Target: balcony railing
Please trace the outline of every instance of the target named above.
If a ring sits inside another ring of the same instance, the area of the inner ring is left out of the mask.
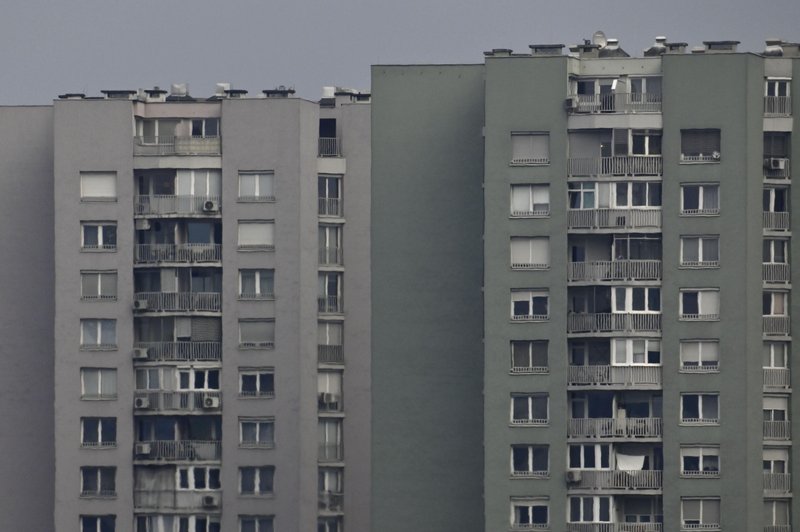
[[[322,265],[343,265],[343,251],[341,247],[321,247],[319,250],[319,263]]]
[[[763,487],[765,494],[787,494],[791,492],[791,474],[785,473],[777,473],[763,472]]]
[[[610,93],[606,94],[574,94],[569,96],[575,103],[567,109],[574,113],[656,113],[661,112],[662,95],[658,93]]]
[[[763,421],[763,438],[769,440],[789,440],[791,437],[791,421]]]
[[[163,215],[178,214],[182,215],[199,214],[212,214],[219,213],[221,205],[221,197],[217,195],[208,196],[192,195],[138,195],[134,197],[134,215]]]
[[[762,263],[762,280],[766,282],[791,282],[791,271],[789,263]]]
[[[789,179],[791,175],[790,170],[790,159],[784,157],[782,158],[772,157],[765,159],[764,177],[767,179],[777,179],[784,180]]]
[[[326,296],[318,296],[318,313],[343,313],[343,301],[341,296],[331,295]]]
[[[792,104],[790,96],[764,96],[764,116],[791,116],[792,112]]]
[[[764,532],[791,532],[792,528],[791,525],[765,525],[763,531]]]
[[[661,366],[628,366],[594,365],[580,366],[571,364],[568,368],[568,384],[575,385],[610,385],[633,386],[661,386]]]
[[[141,264],[167,262],[188,263],[211,262],[217,262],[221,261],[221,244],[136,244],[134,247],[134,262]]]
[[[318,344],[318,363],[325,364],[344,364],[344,354],[342,345],[334,345]]]
[[[614,261],[600,261],[572,262],[568,263],[568,281],[576,281],[595,282],[600,281],[661,280],[661,260],[616,260]]]
[[[789,368],[763,368],[763,386],[769,388],[781,388],[783,389],[791,387],[791,374]]]
[[[138,459],[153,460],[221,460],[221,441],[217,440],[155,440],[147,441],[137,442],[137,447],[147,443],[149,453],[136,453],[135,457]]]
[[[200,509],[209,507],[209,501],[215,501],[214,506],[221,504],[222,490],[168,490],[134,489],[134,507],[138,509],[151,509],[155,510],[164,509],[178,510],[191,509]]]
[[[318,198],[318,214],[322,216],[330,216],[341,217],[343,214],[343,203],[341,198]]]
[[[773,336],[786,336],[790,334],[790,316],[762,316],[762,330],[764,335]]]
[[[344,495],[341,493],[336,493],[328,491],[319,493],[319,510],[330,512],[343,512],[343,503]]]
[[[193,155],[219,155],[221,152],[221,137],[182,136],[136,136],[134,139],[134,156],[141,156]]]
[[[659,206],[649,208],[612,208],[590,209],[568,209],[568,229],[637,229],[650,228],[657,229],[661,227],[662,210]]]
[[[609,332],[657,332],[661,330],[661,313],[568,313],[567,333],[588,333],[595,332],[600,333]]]
[[[185,412],[201,412],[220,409],[221,405],[221,391],[185,391],[163,390],[136,390],[134,394],[134,405],[137,410],[149,410],[162,411],[175,410]]]
[[[221,293],[215,292],[138,292],[134,294],[135,301],[139,306],[138,310],[151,311],[184,311],[217,312],[221,311]]]
[[[318,459],[321,462],[335,462],[343,460],[343,446],[340,444],[319,444]]]
[[[341,157],[341,151],[340,140],[336,137],[320,137],[318,143],[318,157]]]
[[[629,155],[627,156],[593,157],[570,157],[568,161],[568,176],[573,177],[625,176],[662,176],[662,155]]]
[[[146,349],[147,361],[217,361],[221,359],[221,342],[205,341],[162,341],[158,342],[137,342],[133,345],[135,349]]]
[[[585,437],[612,438],[616,437],[633,438],[660,438],[662,434],[662,418],[572,418],[568,420],[568,437]]]
[[[566,532],[662,532],[663,528],[662,523],[652,522],[650,523],[567,523],[566,528]],[[653,522],[657,519],[653,516]]]
[[[646,490],[661,489],[662,485],[662,471],[658,470],[577,470],[570,473],[580,479],[572,482],[568,479],[568,487],[578,489],[642,489]]]
[[[777,231],[786,231],[790,230],[790,216],[789,212],[777,212],[765,211],[763,214],[763,229]]]

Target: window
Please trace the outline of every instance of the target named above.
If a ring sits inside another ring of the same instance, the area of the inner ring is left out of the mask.
[[[681,160],[684,162],[717,162],[721,159],[720,138],[720,129],[683,129],[681,132]]]
[[[764,316],[788,316],[788,292],[765,291],[762,295],[762,311]]]
[[[175,180],[178,196],[196,196],[219,201],[221,197],[221,188],[222,176],[220,170],[177,170]],[[198,207],[193,207],[193,209],[198,209]]]
[[[683,184],[681,187],[681,215],[716,215],[720,213],[719,188],[719,184]]]
[[[271,494],[273,491],[273,483],[275,470],[274,466],[264,466],[260,467],[243,467],[239,468],[240,485],[240,494],[259,495]]]
[[[174,514],[154,514],[152,515],[137,515],[135,519],[135,532],[221,532],[221,527],[218,515],[210,515],[206,514],[198,515]]]
[[[612,311],[615,313],[632,312],[641,313],[660,313],[660,288],[632,287],[616,287],[611,291],[612,299]]]
[[[764,500],[764,517],[765,519],[764,530],[791,530],[790,509],[789,501],[783,500]]]
[[[618,338],[611,341],[612,353],[612,361],[613,365],[621,366],[640,365],[661,365],[661,356],[660,341],[652,339],[626,338]]]
[[[549,185],[511,185],[511,217],[534,217],[549,216],[550,212]]]
[[[80,172],[80,193],[81,201],[116,201],[117,195],[117,191],[116,186],[117,176],[115,172]]]
[[[511,474],[515,477],[549,477],[549,447],[546,445],[511,445]]]
[[[681,372],[719,372],[719,340],[682,340],[680,345]]]
[[[511,237],[511,265],[512,269],[545,269],[549,268],[550,255],[549,250],[549,237]]]
[[[117,341],[116,338],[116,320],[110,319],[80,319],[81,329],[80,347],[84,350],[92,350],[115,349]]]
[[[192,466],[187,467],[178,467],[177,472],[176,489],[181,490],[219,490],[221,486],[220,481],[220,468],[216,467]]]
[[[788,212],[788,208],[789,196],[787,188],[764,188],[763,193],[763,212],[780,213]]]
[[[790,79],[768,78],[765,85],[765,96],[782,97],[788,97],[790,94]]]
[[[343,313],[342,285],[343,281],[343,274],[336,272],[322,272],[318,274],[318,312],[323,313]]]
[[[115,532],[115,527],[116,515],[81,515],[80,520],[81,532]]]
[[[681,394],[681,422],[687,424],[719,424],[719,398],[718,394]]]
[[[274,445],[274,427],[275,423],[273,418],[239,418],[240,440],[240,447],[247,448],[272,448]]]
[[[317,532],[343,532],[343,526],[342,517],[337,516],[335,517],[318,517],[317,524]]]
[[[82,447],[116,447],[116,418],[81,417]]]
[[[321,412],[338,412],[342,410],[343,406],[342,393],[343,387],[342,383],[343,379],[343,375],[341,371],[324,371],[322,370],[318,372],[318,410]]]
[[[661,206],[661,183],[649,182],[622,182],[620,183],[615,183],[613,189],[613,206],[617,208],[656,208]]]
[[[789,420],[788,411],[788,398],[784,396],[765,396],[763,399],[763,416],[765,422],[773,422],[785,423]]]
[[[630,151],[631,155],[661,155],[662,151],[662,134],[661,130],[637,130],[635,129],[631,131],[631,142]]]
[[[274,369],[263,369],[240,370],[240,397],[274,397],[275,392]]]
[[[339,461],[343,459],[342,432],[342,419],[320,418],[318,421],[318,435],[319,451],[318,460],[327,462],[334,461]]]
[[[791,115],[790,79],[768,78],[765,83],[764,114],[768,115],[787,116]]]
[[[339,322],[318,322],[318,358],[320,363],[337,364],[343,363],[343,323]]]
[[[239,516],[239,532],[274,532],[273,516]]]
[[[549,501],[545,498],[533,498],[511,497],[511,520],[512,529],[517,529],[528,530],[545,529],[549,527]]]
[[[103,467],[85,466],[80,468],[81,476],[81,497],[116,497],[115,483],[116,467]]]
[[[763,458],[764,486],[766,491],[788,491],[788,484],[781,485],[781,480],[786,479],[789,472],[789,450],[785,448],[763,448]]]
[[[239,299],[270,299],[274,298],[274,270],[270,269],[239,269]]]
[[[681,260],[680,265],[684,267],[719,267],[719,236],[681,236]]]
[[[681,476],[694,477],[700,476],[703,477],[715,477],[719,476],[720,467],[719,452],[719,446],[682,446],[680,451],[681,457]]]
[[[570,182],[568,185],[568,204],[570,209],[594,209],[597,207],[596,196],[596,187],[595,183],[581,182]]]
[[[511,164],[526,165],[549,164],[549,133],[511,133],[512,155]]]
[[[274,347],[275,328],[275,320],[251,319],[239,320],[239,348],[270,348]]]
[[[342,233],[342,225],[320,225],[318,234],[319,238],[319,263],[322,265],[343,265]]]
[[[720,520],[720,500],[717,498],[681,498],[681,509],[682,517],[681,519],[682,529],[712,529],[719,528]]]
[[[511,341],[511,373],[548,373],[548,340],[541,340],[535,341],[526,340],[522,341]]]
[[[549,296],[547,290],[522,290],[511,292],[511,311],[512,319],[516,321],[543,321],[549,319]]]
[[[578,497],[569,497],[568,501],[569,519],[569,523],[596,523],[600,522],[605,523],[611,521],[611,497],[607,496],[580,496]]]
[[[763,368],[780,368],[785,369],[789,367],[789,342],[764,342],[763,349]]]
[[[611,444],[585,444],[583,445],[569,445],[568,466],[571,469],[611,469],[610,459]]]
[[[318,214],[324,216],[343,216],[342,176],[318,175]]]
[[[81,300],[117,300],[117,271],[81,271]]]
[[[117,228],[115,222],[81,222],[81,251],[114,251],[117,247]]]
[[[200,118],[191,120],[191,136],[197,138],[214,138],[219,136],[219,118]]]
[[[274,184],[274,173],[270,172],[239,172],[239,201],[256,202],[260,202],[275,201]]]
[[[177,371],[178,381],[178,390],[196,390],[203,391],[220,389],[220,378],[218,369],[180,369]]]
[[[274,221],[239,221],[238,230],[238,250],[274,250]]]
[[[511,394],[511,423],[515,425],[547,425],[549,418],[548,394],[539,393],[537,394]]]
[[[117,398],[117,369],[93,368],[81,368],[81,399],[91,399],[108,400]]]
[[[787,264],[789,255],[788,250],[788,245],[789,241],[785,239],[779,239],[765,238],[763,242],[763,256],[762,261],[766,264]]]
[[[682,289],[680,292],[680,319],[685,320],[711,321],[719,319],[719,289]]]

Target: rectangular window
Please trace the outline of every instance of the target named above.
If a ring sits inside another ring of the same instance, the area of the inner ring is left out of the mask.
[[[681,187],[681,214],[689,216],[694,215],[717,215],[720,213],[719,190],[719,184],[683,184]]]
[[[110,417],[81,417],[82,446],[91,448],[100,447],[116,447],[116,418]]]
[[[194,466],[178,467],[176,473],[177,476],[176,485],[177,490],[189,490],[200,491],[218,490],[221,488],[220,477],[220,468],[216,467]]]
[[[687,424],[719,424],[719,394],[681,394],[681,422]]]
[[[116,188],[117,177],[116,172],[80,172],[80,193],[81,201],[116,201],[117,197],[117,186]]]
[[[662,134],[661,130],[637,130],[635,129],[631,131],[631,140],[630,153],[633,155],[661,155],[662,151]]]
[[[784,423],[789,421],[788,409],[789,407],[788,398],[785,396],[765,396],[763,399],[763,416],[765,422],[777,422]]]
[[[80,347],[84,350],[93,350],[116,349],[117,345],[116,332],[116,320],[110,319],[80,319],[81,330]]]
[[[550,212],[550,208],[549,185],[511,185],[511,217],[538,217],[549,216]]]
[[[328,216],[341,217],[343,214],[343,201],[342,176],[318,175],[318,214],[321,216]]]
[[[239,418],[240,440],[240,447],[247,448],[270,448],[274,447],[274,418],[268,417],[263,418],[259,417],[253,418],[243,418]]]
[[[179,369],[177,372],[179,390],[216,391],[220,390],[220,371],[217,369]]]
[[[115,483],[116,467],[103,467],[85,466],[80,468],[81,474],[81,497],[116,497]]]
[[[762,295],[762,310],[764,316],[787,316],[789,300],[787,292],[765,291]]]
[[[681,161],[686,162],[718,162],[721,158],[721,152],[720,129],[681,129]]]
[[[511,394],[511,423],[515,425],[548,425],[549,417],[548,395],[545,393],[538,393],[534,394]]]
[[[769,530],[778,531],[778,530],[787,531],[791,530],[790,507],[790,502],[785,500],[764,500],[764,506],[765,530]]]
[[[661,356],[660,341],[655,339],[623,338],[618,338],[611,341],[612,353],[612,364],[616,366],[649,365],[661,365]]]
[[[80,532],[115,532],[116,515],[80,515]]]
[[[616,287],[611,291],[612,301],[612,312],[617,313],[625,313],[629,312],[644,313],[660,313],[660,288],[632,287]]]
[[[274,516],[249,516],[239,515],[239,532],[274,532]]]
[[[712,236],[681,236],[681,259],[680,266],[687,267],[706,268],[719,267],[719,236],[714,235]]]
[[[115,222],[81,222],[81,251],[115,251],[117,248],[117,227]]]
[[[182,197],[194,196],[208,200],[219,202],[221,195],[221,191],[222,175],[220,170],[187,170],[177,170],[175,175],[176,195]],[[201,210],[206,213],[215,212],[219,209],[204,207],[205,201],[199,204],[195,201],[190,201],[196,205],[192,210]],[[179,207],[178,212],[185,210]]]
[[[274,270],[270,269],[239,269],[239,299],[274,299]]]
[[[87,271],[83,270],[81,273],[81,300],[117,300],[117,271]]]
[[[238,250],[274,250],[274,221],[239,221],[238,228]]]
[[[680,344],[680,350],[681,372],[719,372],[719,340],[682,340]]]
[[[239,321],[239,348],[270,348],[274,347],[275,330],[275,321],[262,319],[243,319]]]
[[[682,289],[680,292],[680,319],[684,320],[707,321],[714,321],[719,320],[719,289]]]
[[[611,450],[611,444],[585,444],[583,445],[570,445],[568,455],[568,467],[571,469],[611,469],[611,464],[610,458]]]
[[[520,341],[511,341],[511,372],[520,374],[533,373],[546,373],[549,371],[548,366],[548,340],[522,340]]]
[[[511,237],[511,265],[512,269],[549,269],[550,255],[549,237]]]
[[[244,202],[266,202],[275,200],[274,185],[274,172],[239,172],[239,193],[238,200]]]
[[[768,188],[763,188],[763,212],[768,213],[784,213],[789,212],[789,188]]]
[[[318,383],[318,410],[321,412],[340,412],[343,408],[343,373],[340,371],[334,371],[320,370],[317,377]]]
[[[322,272],[318,274],[318,312],[323,313],[343,313],[342,285],[343,281],[343,274],[339,272]]]
[[[613,189],[613,207],[618,208],[656,208],[661,206],[661,184],[652,182],[622,182],[620,183],[615,183]]]
[[[511,163],[521,165],[534,165],[549,164],[549,133],[511,133],[512,157]]]
[[[343,459],[342,431],[343,425],[341,419],[323,418],[318,419],[318,439],[319,449],[318,460],[326,462],[339,461]]]
[[[111,400],[117,398],[117,370],[108,368],[81,368],[81,399]]]
[[[544,321],[549,319],[549,293],[545,290],[512,290],[511,297],[511,314],[512,320],[519,321]]]
[[[549,528],[549,500],[545,498],[511,497],[511,524],[513,529],[535,530]]]
[[[545,445],[533,445],[521,444],[511,446],[511,475],[515,477],[535,477],[544,478],[549,476],[549,446]]]
[[[343,265],[342,225],[320,225],[318,234],[319,250],[319,261],[320,265]]]
[[[574,496],[568,498],[569,523],[606,523],[611,522],[611,496]]]
[[[789,342],[777,342],[769,341],[763,343],[763,368],[772,368],[785,369],[789,368]]]
[[[248,495],[264,495],[273,493],[273,483],[275,470],[274,466],[263,466],[259,467],[239,467],[240,487],[240,493]]]
[[[686,530],[699,529],[712,529],[719,528],[720,524],[720,498],[681,498],[681,519],[682,529]]]
[[[274,397],[275,393],[275,388],[274,369],[269,368],[263,369],[254,369],[240,370],[240,385],[239,389],[240,397]]]
[[[792,114],[791,103],[791,91],[790,87],[791,79],[767,78],[765,83],[764,114],[772,116],[789,116]]]
[[[681,457],[681,475],[689,477],[718,477],[720,472],[719,446],[682,446],[680,451]]]
[[[787,264],[789,253],[788,247],[789,241],[786,239],[781,239],[765,238],[763,242],[763,250],[762,261],[766,264]]]
[[[597,203],[596,184],[585,182],[572,182],[568,184],[568,203],[569,209],[577,210],[586,209],[593,209],[597,208]]]
[[[219,136],[219,118],[200,118],[191,120],[191,136],[197,138],[214,138]]]
[[[342,364],[344,355],[343,352],[343,323],[339,322],[318,322],[318,362],[325,364]]]

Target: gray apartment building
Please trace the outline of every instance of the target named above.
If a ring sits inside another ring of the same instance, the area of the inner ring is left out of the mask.
[[[792,414],[798,409],[791,335],[800,312],[791,290],[800,253],[792,241],[791,205],[800,201],[791,166],[800,146],[794,130],[799,108],[800,44],[769,40],[763,53],[739,53],[735,41],[708,41],[698,48],[660,38],[640,57],[630,57],[617,40],[598,35],[578,46],[532,45],[526,54],[495,48],[480,65],[373,65],[372,152],[373,531],[439,531],[668,532],[700,530],[790,532],[800,512],[793,488],[800,457],[792,439]]]
[[[220,83],[212,97],[195,98],[180,84],[169,90],[103,91],[101,98],[66,93],[48,107],[0,107],[0,187],[7,216],[2,227],[6,273],[0,284],[3,296],[4,371],[0,470],[9,483],[0,503],[0,528],[7,530],[106,532],[241,532],[370,530],[370,316],[369,312],[370,94],[330,87],[318,103],[294,97],[293,90],[281,88],[253,96]]]

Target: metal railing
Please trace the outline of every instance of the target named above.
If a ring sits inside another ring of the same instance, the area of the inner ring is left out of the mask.
[[[322,265],[343,265],[343,249],[340,247],[321,247],[319,250],[319,263]]]
[[[568,481],[568,487],[578,489],[645,489],[650,490],[662,488],[662,470],[576,470],[572,473],[580,479],[573,482]]]
[[[764,532],[791,532],[792,528],[791,525],[765,525],[763,531]]]
[[[530,210],[521,211],[517,210],[511,210],[511,217],[545,217],[550,215],[550,210],[549,205],[539,207],[535,206]]]
[[[135,390],[134,395],[134,404],[136,409],[163,411],[167,410],[190,411],[203,411],[220,409],[222,396],[221,391],[202,391],[148,390]]]
[[[662,418],[626,418],[569,418],[568,423],[568,437],[594,437],[603,438],[624,437],[628,438],[645,437],[659,438],[662,434]]]
[[[663,528],[662,523],[650,522],[652,523],[567,523],[566,528],[566,532],[662,532]],[[655,515],[652,520],[655,521]]]
[[[327,491],[319,492],[318,500],[319,500],[318,508],[322,511],[335,512],[339,512],[343,511],[343,502],[344,496],[342,493],[338,493]]]
[[[651,207],[649,208],[609,208],[587,209],[568,209],[568,229],[622,229],[661,228],[662,207]]]
[[[133,348],[147,349],[147,361],[216,361],[221,359],[221,342],[217,341],[160,341],[158,342],[136,342]]]
[[[661,385],[661,366],[623,366],[601,365],[588,365],[584,366],[570,365],[568,369],[568,384],[575,385],[610,385],[637,386],[641,385],[654,386]]]
[[[136,445],[149,444],[149,453],[136,454],[136,459],[181,460],[221,460],[221,441],[217,440],[154,440],[150,441],[138,441]]]
[[[318,451],[318,461],[323,462],[334,462],[343,460],[343,446],[340,444],[319,444]]]
[[[550,163],[549,157],[540,157],[538,158],[532,157],[528,158],[512,158],[511,163],[513,165],[546,165]]]
[[[318,142],[318,157],[341,157],[341,147],[339,137],[319,137]]]
[[[574,113],[661,113],[662,93],[609,93],[607,94],[572,94],[567,97],[575,101],[574,107],[568,109]]]
[[[769,282],[791,282],[791,271],[789,263],[762,263],[762,281]]]
[[[786,231],[790,230],[790,212],[777,212],[765,211],[763,214],[763,229],[767,230]]]
[[[216,501],[216,505],[220,504],[222,496],[222,490],[164,490],[142,489],[134,489],[134,507],[138,509],[153,509],[155,510],[165,508],[177,510],[190,509],[199,509],[208,507],[209,497]]]
[[[342,345],[334,345],[318,344],[318,363],[327,364],[344,364],[344,353]]]
[[[792,112],[792,104],[790,96],[764,96],[764,114],[767,116],[791,116]]]
[[[594,281],[661,280],[661,260],[614,260],[612,261],[598,261],[572,262],[568,263],[568,281]]]
[[[762,331],[764,335],[777,336],[786,336],[790,334],[790,316],[762,316]]]
[[[194,155],[220,155],[221,151],[221,137],[187,136],[136,136],[134,138],[133,155],[138,156]]]
[[[341,296],[335,295],[330,295],[326,296],[318,296],[318,313],[343,313],[343,300]]]
[[[769,160],[765,160],[764,178],[769,179],[778,179],[782,180],[789,179],[791,174],[790,171],[790,159],[784,157],[780,158],[770,157]],[[782,161],[782,168],[771,168],[766,166],[774,159],[778,159],[778,161]]]
[[[661,313],[569,313],[567,317],[567,333],[614,332],[657,332],[661,330]]]
[[[185,263],[206,262],[220,262],[222,257],[220,244],[203,243],[203,244],[192,243],[190,244],[136,244],[134,247],[134,259],[135,263],[148,263],[171,262]]]
[[[777,473],[763,472],[763,488],[765,492],[769,492],[771,494],[779,493],[784,494],[791,492],[791,474],[787,473]]]
[[[215,292],[138,292],[134,294],[134,300],[146,302],[142,310],[151,311],[194,311],[217,312],[221,311],[221,293]]]
[[[341,217],[343,214],[343,202],[341,198],[318,198],[318,214],[322,216],[330,216]]]
[[[763,421],[763,438],[769,440],[787,440],[791,439],[791,421]]]
[[[221,207],[221,197],[218,195],[204,196],[196,195],[136,195],[134,198],[134,215],[199,214],[218,214]]]
[[[681,154],[680,160],[683,162],[694,163],[703,163],[710,162],[715,163],[720,161],[721,159],[719,152],[713,152],[709,154]]]
[[[575,177],[620,176],[661,176],[663,164],[661,155],[623,155],[621,156],[597,157],[569,157],[568,162],[568,176]]]
[[[791,373],[789,368],[763,368],[763,386],[770,388],[783,388],[783,389],[791,387]]]

